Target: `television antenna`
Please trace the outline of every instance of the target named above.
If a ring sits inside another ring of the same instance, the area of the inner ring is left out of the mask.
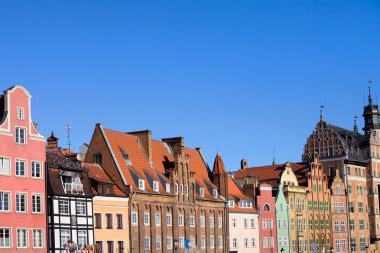
[[[67,130],[68,146],[68,150],[70,156],[71,153],[71,148],[70,137],[70,133],[72,126],[71,124],[66,124],[65,127]]]

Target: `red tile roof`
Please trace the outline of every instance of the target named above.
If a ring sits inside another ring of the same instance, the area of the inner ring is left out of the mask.
[[[238,202],[240,199],[249,200],[253,203],[253,199],[249,196],[245,195],[243,191],[234,179],[230,176],[228,178],[228,186],[229,200],[234,200],[235,204],[233,208],[229,207],[229,211],[232,212],[245,212],[249,213],[253,212],[257,212],[257,211],[256,207],[248,208],[242,208],[238,206]]]
[[[212,174],[228,174],[225,168],[221,155],[218,153],[215,158],[214,163],[213,171]]]

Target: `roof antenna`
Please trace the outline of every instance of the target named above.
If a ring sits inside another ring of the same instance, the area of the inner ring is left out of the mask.
[[[357,133],[358,133],[358,129],[356,120],[357,118],[356,114],[354,117],[354,132]]]
[[[273,149],[273,156],[272,165],[275,165],[276,163],[275,152],[276,154],[276,149]]]
[[[320,105],[320,121],[323,121],[323,112],[324,106],[322,105]]]
[[[71,149],[70,136],[70,132],[72,127],[71,124],[66,124],[65,127],[67,130],[68,146],[68,150],[70,156],[71,154]]]

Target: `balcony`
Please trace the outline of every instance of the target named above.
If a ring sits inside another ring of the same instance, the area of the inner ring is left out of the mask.
[[[64,183],[64,189],[66,194],[71,194],[80,195],[84,194],[83,187],[83,185],[82,184],[72,183]]]

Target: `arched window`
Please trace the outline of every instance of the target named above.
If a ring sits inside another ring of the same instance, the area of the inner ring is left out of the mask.
[[[341,190],[340,185],[337,185],[336,188],[336,194],[339,195],[341,194]]]
[[[270,206],[267,204],[265,204],[264,207],[264,211],[270,211]]]

